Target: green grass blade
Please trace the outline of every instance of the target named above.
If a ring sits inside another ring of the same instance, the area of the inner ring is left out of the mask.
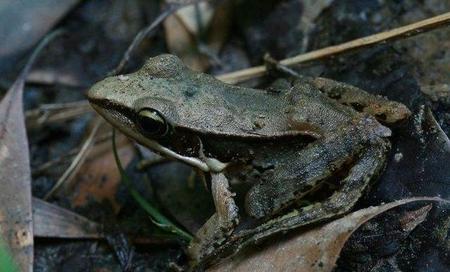
[[[0,241],[0,271],[5,272],[17,272],[19,271],[18,266],[14,263],[13,259],[6,246],[6,245],[1,238]]]
[[[113,146],[113,151],[116,163],[120,173],[122,180],[125,184],[134,200],[149,214],[153,223],[157,226],[164,230],[175,234],[187,241],[191,241],[193,238],[193,236],[179,228],[166,217],[162,214],[137,191],[134,187],[131,181],[126,174],[119,159],[116,146],[115,135],[115,130],[113,130],[112,142]]]

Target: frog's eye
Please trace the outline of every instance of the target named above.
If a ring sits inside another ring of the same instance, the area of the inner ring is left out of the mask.
[[[169,126],[162,114],[157,111],[153,109],[148,108],[144,108],[138,112],[137,121],[139,129],[147,136],[152,137],[162,137],[167,134],[169,130]]]

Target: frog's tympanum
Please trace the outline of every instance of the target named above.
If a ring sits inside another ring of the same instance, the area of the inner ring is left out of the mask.
[[[191,71],[174,55],[161,55],[150,59],[138,72],[127,75],[110,77],[94,85],[89,92],[89,100],[96,111],[115,127],[141,144],[164,156],[184,162],[202,171],[209,181],[216,211],[198,232],[189,247],[188,252],[194,264],[203,265],[236,252],[247,245],[274,234],[335,217],[349,211],[360,197],[371,180],[378,176],[383,169],[390,142],[391,130],[385,126],[407,118],[411,113],[404,105],[378,96],[371,95],[353,86],[323,78],[308,78],[291,80],[267,90],[254,89],[228,85],[209,75]],[[237,196],[229,185],[233,187],[244,184],[246,189]]]

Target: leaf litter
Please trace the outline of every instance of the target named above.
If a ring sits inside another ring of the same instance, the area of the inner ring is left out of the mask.
[[[22,100],[25,80],[34,62],[44,46],[62,32],[56,31],[44,38],[32,54],[24,68],[6,94],[0,104],[0,189],[1,193],[0,198],[0,221],[1,233],[3,238],[9,247],[15,261],[22,271],[32,271],[33,265],[33,231],[31,201],[31,174],[27,135],[26,133]]]
[[[413,227],[414,227],[414,226],[413,225]]]
[[[227,259],[220,264],[207,270],[208,272],[239,271],[250,271],[256,269],[260,271],[332,271],[343,247],[351,235],[362,225],[376,216],[396,207],[410,203],[417,202],[436,202],[448,205],[450,201],[435,197],[417,197],[397,201],[374,207],[365,208],[352,213],[321,226],[301,233],[288,239],[279,239],[271,242],[271,244],[264,248],[258,248],[257,252],[248,250],[234,257]],[[429,205],[416,212],[417,220],[409,220],[410,224],[406,224],[407,219],[403,219],[408,228],[415,227],[424,220],[429,210]]]

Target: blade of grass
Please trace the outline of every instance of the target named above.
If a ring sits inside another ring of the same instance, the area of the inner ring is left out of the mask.
[[[2,239],[0,239],[0,265],[1,271],[8,272],[18,272],[19,270],[11,255],[9,251],[8,253],[7,247],[4,243]]]
[[[155,225],[168,232],[173,233],[180,237],[189,242],[193,239],[192,235],[186,232],[179,228],[166,217],[140,194],[134,187],[131,181],[126,174],[123,168],[118,155],[116,146],[115,137],[115,130],[113,130],[112,142],[113,146],[113,152],[115,160],[123,181],[127,187],[130,193],[133,198],[150,216],[152,221]]]

